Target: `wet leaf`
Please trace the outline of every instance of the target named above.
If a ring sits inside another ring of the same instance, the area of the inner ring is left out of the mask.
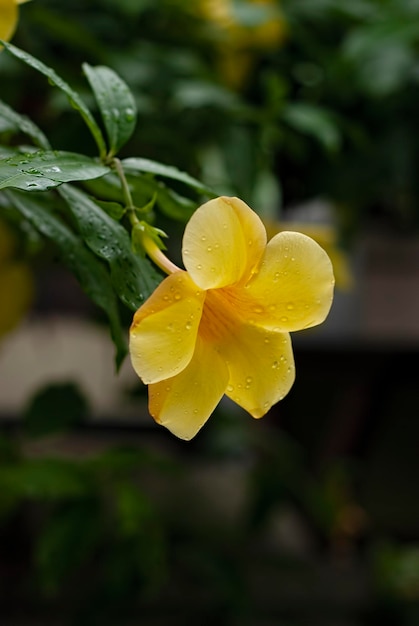
[[[123,303],[133,311],[137,310],[144,301],[154,290],[161,280],[161,276],[147,259],[135,255],[132,249],[129,235],[123,226],[114,220],[83,192],[67,185],[60,188],[60,194],[65,200],[76,222],[81,235],[89,248],[97,255],[108,262],[110,266],[112,283]]]
[[[181,182],[195,190],[211,197],[215,197],[214,192],[201,182],[188,174],[180,170],[175,167],[162,164],[149,159],[133,157],[121,160],[125,172],[129,174],[138,173],[148,173]]]
[[[88,127],[98,147],[100,156],[104,158],[106,154],[106,144],[101,131],[93,116],[81,98],[79,94],[70,87],[54,70],[26,52],[7,42],[1,43],[9,53],[46,76],[49,80],[51,84],[55,86],[65,93],[74,109],[78,111]]]
[[[0,100],[0,132],[7,131],[15,132],[19,131],[30,137],[37,146],[46,150],[50,150],[50,145],[48,139],[40,129],[27,117],[16,112],[5,103]]]
[[[94,160],[86,156],[75,153],[55,151],[39,151],[33,153],[19,154],[12,157],[0,160],[0,189],[10,187],[28,191],[44,191],[57,186],[65,182],[87,180],[102,176],[110,171],[108,167],[99,164]]]
[[[108,137],[110,156],[115,155],[119,150],[130,138],[135,128],[137,115],[137,109],[135,100],[133,95],[126,83],[111,69],[105,66],[101,66],[93,67],[85,63],[83,69],[93,91],[99,107]]]
[[[6,192],[9,200],[14,207],[41,233],[55,244],[60,252],[63,262],[74,274],[84,290],[94,303],[106,312],[109,320],[111,334],[116,348],[116,366],[119,367],[127,354],[127,348],[125,334],[121,326],[117,299],[108,273],[103,265],[99,261],[84,245],[82,240],[77,236],[56,216],[26,194],[19,192]]]

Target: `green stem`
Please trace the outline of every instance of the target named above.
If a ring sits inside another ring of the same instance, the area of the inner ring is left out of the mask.
[[[133,228],[135,228],[141,231],[141,242],[146,253],[155,264],[164,272],[169,275],[181,269],[169,260],[151,237],[146,233],[144,228],[137,216],[135,207],[122,165],[119,159],[115,157],[112,160],[112,165],[118,175],[121,182],[122,191],[127,215]]]

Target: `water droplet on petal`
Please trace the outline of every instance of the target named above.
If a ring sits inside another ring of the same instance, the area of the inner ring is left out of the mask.
[[[283,315],[280,319],[281,322],[284,323],[288,322],[288,317],[284,316]]]
[[[231,393],[232,391],[233,393],[234,388],[230,383],[227,387],[227,392]]]
[[[288,304],[287,302],[286,309],[290,311],[294,309],[294,304],[291,302],[289,302]]]

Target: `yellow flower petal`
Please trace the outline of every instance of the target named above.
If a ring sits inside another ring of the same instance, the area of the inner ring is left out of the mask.
[[[328,224],[323,224],[299,222],[274,222],[264,221],[269,239],[281,231],[294,231],[302,233],[312,238],[323,248],[330,258],[333,268],[336,283],[336,287],[346,291],[354,288],[355,279],[351,269],[349,258],[345,251],[339,247],[336,228]]]
[[[211,346],[198,337],[195,352],[188,366],[175,377],[153,384],[149,386],[149,410],[156,422],[166,427],[174,434],[182,439],[189,440],[196,434],[209,418],[224,394],[228,380],[228,372],[227,367],[223,360]]]
[[[287,394],[292,386],[295,378],[295,371],[291,340],[289,334],[270,331],[250,325],[238,324],[233,333],[221,348],[220,352],[228,363],[230,376],[226,394],[255,418],[260,418],[277,402]]]
[[[131,360],[135,371],[146,384],[153,383],[174,376],[183,370],[189,363],[194,352],[199,323],[201,318],[203,304],[205,293],[196,286],[186,272],[180,271],[167,277],[144,304],[135,314],[130,331],[130,348]]]
[[[259,273],[254,276],[245,288],[248,297],[257,303],[253,309],[254,323],[265,328],[270,328],[282,331],[296,331],[319,324],[326,318],[332,304],[334,281],[332,265],[325,251],[312,239],[300,233],[284,231],[275,236],[267,245]]]
[[[183,261],[194,282],[203,289],[218,288],[236,283],[249,277],[261,257],[266,241],[266,231],[259,217],[242,201],[236,198],[221,197],[211,200],[198,208],[191,218],[186,227],[183,240]]]
[[[16,0],[0,0],[0,39],[7,41],[11,38],[15,31],[18,19],[18,10]]]

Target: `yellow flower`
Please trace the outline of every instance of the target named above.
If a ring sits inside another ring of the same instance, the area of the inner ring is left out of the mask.
[[[28,0],[0,0],[0,39],[7,41],[11,39],[15,31],[18,20],[18,7],[17,5],[25,2]]]
[[[334,280],[330,260],[317,243],[303,234],[288,232],[279,233],[268,244],[265,229],[259,217],[242,200],[223,197],[209,201],[196,210],[185,229],[182,251],[186,272],[168,262],[165,269],[169,274],[134,316],[130,334],[130,350],[133,367],[143,382],[149,385],[149,410],[155,420],[183,439],[191,439],[204,424],[225,394],[256,418],[262,417],[271,406],[286,395],[294,381],[294,360],[289,332],[317,325],[325,319],[331,306]],[[163,268],[162,253],[158,252],[156,262]]]
[[[31,304],[33,293],[33,279],[32,274],[28,266],[24,263],[14,259],[15,247],[16,243],[12,233],[3,222],[0,222],[0,338],[11,330],[19,323]]]
[[[240,21],[236,14],[233,0],[201,0],[200,7],[201,15],[219,31],[220,35],[216,40],[219,56],[219,72],[226,83],[233,88],[241,88],[252,70],[255,59],[255,52],[261,51],[272,50],[282,45],[287,36],[287,25],[283,16],[280,12],[276,0],[242,0],[242,5],[255,11],[256,18],[258,8],[262,19],[257,19],[251,24],[246,24]]]
[[[284,230],[291,231],[297,231],[307,235],[316,241],[327,253],[332,263],[336,283],[336,287],[344,291],[350,291],[354,286],[354,279],[347,256],[343,250],[339,247],[336,229],[331,226],[324,224],[307,223],[297,222],[265,222],[265,226],[270,237]]]

